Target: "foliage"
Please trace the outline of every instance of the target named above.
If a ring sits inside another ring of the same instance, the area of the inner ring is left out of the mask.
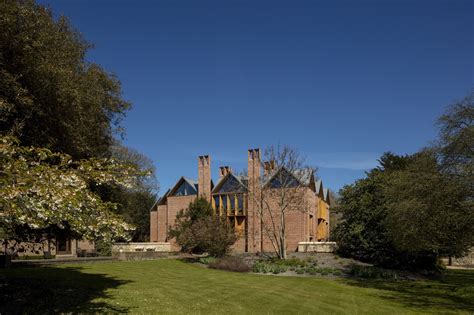
[[[269,261],[262,260],[260,261],[256,261],[253,266],[252,268],[253,272],[266,274],[267,273],[279,274],[280,273],[285,272],[288,270],[288,266],[280,264],[277,264],[273,262]]]
[[[307,260],[307,261],[296,258],[279,259],[277,258],[270,258],[268,261],[274,264],[281,265],[279,266],[298,267],[304,267],[309,263],[316,263],[311,260]]]
[[[388,211],[384,194],[385,176],[385,172],[393,171],[392,167],[396,164],[400,164],[400,158],[390,153],[385,153],[381,159],[381,167],[374,169],[367,173],[366,178],[358,180],[354,184],[345,186],[340,192],[340,196],[336,210],[341,214],[341,221],[335,231],[334,236],[338,244],[338,252],[342,255],[356,258],[363,261],[367,261],[382,265],[394,263],[394,256],[398,255],[385,224]],[[391,161],[392,159],[398,161],[397,163]]]
[[[385,266],[401,268],[437,269],[439,256],[463,256],[474,244],[474,179],[473,175],[474,155],[474,117],[473,92],[461,101],[449,107],[445,114],[438,119],[439,132],[439,141],[435,147],[422,150],[410,156],[398,156],[386,153],[380,160],[381,166],[369,172],[365,178],[343,188],[337,209],[342,215],[342,222],[336,229],[334,234],[337,240],[341,254]]]
[[[311,260],[305,261],[293,258],[285,260],[281,259],[273,259],[259,260],[254,263],[252,270],[257,273],[270,273],[277,274],[282,273],[288,271],[292,271],[298,274],[302,274],[315,275],[319,274],[323,275],[327,275],[331,274],[336,275],[341,275],[342,271],[336,268],[326,267],[318,267],[316,261]]]
[[[353,276],[362,278],[383,279],[398,279],[399,277],[396,271],[394,270],[385,269],[377,267],[370,266],[354,265],[356,264],[350,266],[349,274]]]
[[[0,2],[0,84],[0,136],[13,136],[19,140],[19,144],[26,147],[31,146],[45,148],[55,152],[67,154],[75,161],[91,158],[111,158],[138,169],[144,174],[154,173],[151,161],[141,154],[131,149],[121,146],[113,137],[125,134],[120,122],[131,104],[122,99],[121,84],[116,77],[102,69],[99,65],[85,61],[85,57],[91,46],[63,15],[55,19],[50,9],[31,1],[8,0]],[[102,182],[98,186],[88,182],[89,194],[99,198],[110,205],[115,204],[109,209],[119,221],[122,216],[125,221],[138,227],[132,234],[132,239],[138,241],[149,240],[149,210],[155,201],[157,184],[154,176],[135,176],[136,182],[133,189],[114,184],[110,181]],[[96,208],[95,212],[102,212],[102,208]]]
[[[96,185],[113,184],[131,188],[135,184],[137,176],[142,175],[135,167],[119,163],[111,159],[99,159],[73,160],[68,154],[54,153],[47,149],[34,147],[18,146],[14,139],[6,137],[0,137],[0,226],[11,236],[18,235],[17,228],[38,230],[50,228],[51,226],[69,230],[90,239],[99,238],[109,240],[120,237],[126,238],[131,226],[125,223],[114,211],[116,204],[104,201],[89,189],[91,182]]]
[[[96,64],[90,63],[85,60],[86,53],[92,46],[84,40],[79,32],[72,27],[67,18],[60,16],[56,21],[50,9],[30,1],[5,0],[0,2],[0,80],[0,134],[16,136],[22,145],[44,147],[56,152],[68,153],[74,158],[104,157],[109,156],[109,149],[113,142],[113,132],[123,133],[119,123],[131,105],[122,99],[120,81]]]
[[[137,168],[140,172],[148,175],[138,177],[136,184],[133,188],[122,187],[115,185],[104,185],[93,187],[93,189],[102,199],[118,204],[114,212],[118,214],[128,223],[133,225],[137,228],[131,234],[132,241],[140,242],[149,241],[149,230],[150,210],[156,200],[156,193],[159,187],[155,175],[155,168],[151,160],[134,149],[126,147],[116,143],[111,149],[113,158],[123,163],[132,165]]]
[[[343,188],[337,209],[342,215],[343,220],[335,231],[335,236],[338,242],[338,251],[343,255],[393,268],[409,268],[414,269],[437,268],[438,257],[446,255],[463,255],[472,244],[473,238],[474,214],[464,201],[467,192],[463,186],[442,172],[432,151],[425,150],[410,156],[402,157],[387,153],[381,158],[381,166],[367,173],[367,177]]]
[[[437,124],[439,128],[439,142],[437,147],[443,171],[454,176],[469,188],[471,203],[474,198],[474,104],[474,89],[470,94],[460,101],[450,106],[447,110],[438,120]]]
[[[95,249],[99,256],[111,256],[112,254],[112,242],[107,240],[99,239],[98,238],[95,242]]]
[[[236,256],[226,256],[217,259],[209,263],[209,267],[215,269],[230,271],[237,272],[249,272],[251,269],[247,263],[241,258]]]
[[[207,252],[212,256],[221,257],[229,253],[231,247],[237,239],[234,229],[227,221],[225,217],[221,217],[213,214],[212,206],[203,198],[199,198],[189,204],[187,209],[180,210],[177,215],[175,225],[170,229],[169,238],[175,238],[178,245],[181,246],[182,251],[187,252],[200,253]]]
[[[418,257],[432,257],[435,264],[438,256],[459,256],[465,254],[474,243],[474,211],[464,202],[467,195],[466,187],[449,175],[442,172],[434,154],[431,150],[424,150],[412,156],[410,163],[403,169],[393,173],[387,178],[384,193],[389,211],[386,222],[389,233],[397,249]]]
[[[212,256],[206,256],[208,257],[203,257],[199,258],[199,262],[203,264],[208,265],[215,261],[216,261],[217,258]]]

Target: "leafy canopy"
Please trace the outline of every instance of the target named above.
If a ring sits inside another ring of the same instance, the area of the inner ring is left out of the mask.
[[[23,226],[30,229],[44,229],[50,226],[69,229],[73,232],[90,239],[100,238],[102,239],[127,238],[132,227],[124,222],[122,218],[114,213],[117,204],[104,201],[90,189],[90,184],[99,185],[113,184],[131,188],[136,184],[137,177],[143,175],[132,165],[121,164],[111,159],[100,159],[74,160],[68,155],[60,153],[53,153],[49,149],[20,146],[12,138],[0,137],[0,226],[10,234],[14,234],[17,228]]]
[[[73,158],[100,157],[107,156],[113,141],[113,132],[121,132],[120,121],[131,104],[122,99],[120,82],[112,75],[103,70],[99,65],[87,62],[85,56],[91,45],[84,40],[78,31],[74,29],[66,18],[62,16],[55,20],[50,9],[30,1],[5,0],[0,3],[0,134],[14,136],[20,140],[22,145],[31,145],[48,148],[55,152],[69,153]]]

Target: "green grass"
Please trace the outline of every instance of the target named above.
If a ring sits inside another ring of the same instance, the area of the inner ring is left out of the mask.
[[[314,277],[284,277],[234,273],[204,268],[176,260],[156,260],[154,261],[101,263],[34,268],[16,268],[0,271],[0,313],[18,313],[81,312],[186,313],[216,314],[251,313],[373,314],[442,313],[474,313],[474,271],[449,271],[441,280],[418,281],[341,279],[337,280]]]

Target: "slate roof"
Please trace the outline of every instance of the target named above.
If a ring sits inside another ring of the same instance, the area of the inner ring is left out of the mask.
[[[317,179],[312,169],[310,168],[305,168],[292,172],[296,179],[301,182],[302,185],[306,186],[310,186],[313,181],[314,184],[315,194],[318,195],[321,193],[323,198],[326,202],[329,202],[329,189],[323,187],[322,181]],[[225,181],[231,176],[235,178],[240,184],[245,189],[247,189],[248,183],[248,176],[244,175],[237,175],[230,173],[220,179],[214,187],[212,180],[211,181],[211,193],[216,192]],[[198,192],[198,181],[193,179],[182,176],[171,189],[168,189],[164,195],[158,199],[152,209],[158,204],[165,201],[171,192],[177,185],[181,180],[185,181]],[[266,175],[262,176],[262,180],[261,183],[262,187],[268,185],[272,179],[278,172],[281,168],[273,171]]]

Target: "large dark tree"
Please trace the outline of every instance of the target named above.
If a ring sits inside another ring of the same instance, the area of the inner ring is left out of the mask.
[[[382,265],[401,268],[430,268],[436,266],[437,258],[445,256],[463,256],[474,244],[474,180],[473,176],[474,154],[474,118],[473,93],[459,102],[450,106],[445,114],[439,119],[440,139],[435,147],[422,150],[410,156],[398,156],[391,154],[385,154],[380,161],[381,166],[368,172],[366,177],[341,189],[338,210],[342,217],[342,223],[336,228],[335,237],[339,244],[339,250],[342,254]]]
[[[387,209],[389,210],[386,224],[387,230],[397,249],[406,252],[415,257],[430,256],[434,258],[442,256],[460,256],[465,254],[474,241],[474,212],[472,208],[468,207],[465,201],[468,193],[464,185],[449,174],[443,173],[433,151],[427,149],[413,155],[409,164],[404,168],[389,175],[384,188]]]
[[[389,174],[401,168],[407,163],[409,158],[395,155],[391,153],[385,153],[379,161],[381,166],[368,172],[366,178],[361,179],[350,185],[345,186],[339,193],[338,205],[335,209],[341,216],[341,220],[336,228],[333,236],[338,243],[338,250],[342,255],[353,257],[360,260],[393,267],[405,262],[405,257],[396,249],[386,225],[389,210],[387,206],[387,200],[384,192]]]
[[[97,65],[86,60],[86,55],[91,46],[69,22],[64,16],[55,19],[51,10],[30,0],[0,0],[0,137],[12,136],[19,140],[20,146],[25,147],[47,148],[54,152],[65,153],[75,161],[85,161],[94,158],[113,158],[127,165],[132,165],[146,173],[154,170],[151,161],[136,151],[120,146],[115,138],[124,134],[120,122],[131,105],[122,98],[121,86],[117,78]],[[97,185],[96,181],[87,182],[89,191],[96,194],[105,202],[118,203],[113,207],[127,222],[137,226],[132,239],[139,240],[148,240],[149,210],[154,201],[157,184],[155,178],[142,176],[133,188],[126,188],[108,183]]]
[[[113,139],[113,131],[120,131],[120,120],[131,105],[122,99],[120,83],[115,77],[102,69],[99,65],[87,62],[84,58],[91,45],[84,40],[78,31],[74,29],[64,16],[54,20],[52,11],[31,1],[5,0],[0,3],[0,133],[14,136],[20,139],[22,145],[31,145],[48,148],[54,151],[67,153],[74,158],[83,158],[108,155]]]

